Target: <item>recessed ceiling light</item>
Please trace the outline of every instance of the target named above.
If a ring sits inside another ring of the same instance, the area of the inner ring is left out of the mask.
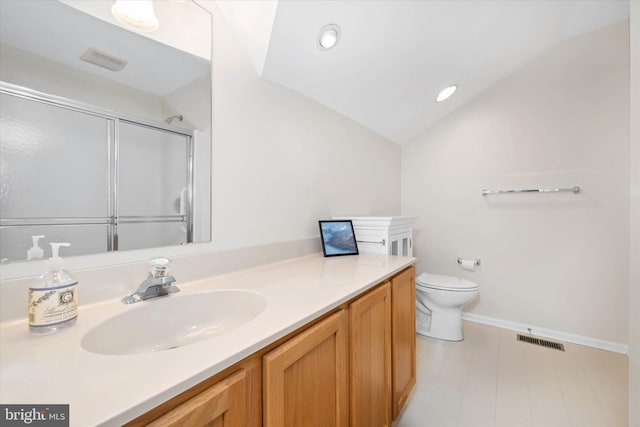
[[[340,28],[335,24],[330,24],[320,29],[318,40],[318,47],[322,50],[326,50],[330,49],[336,45],[340,39]]]
[[[447,87],[441,91],[440,92],[437,96],[436,98],[436,102],[441,102],[447,99],[456,91],[457,87],[457,85],[454,85]]]
[[[117,0],[112,7],[112,13],[117,20],[122,24],[128,27],[141,31],[153,31],[159,28],[159,21],[155,14],[151,0]]]

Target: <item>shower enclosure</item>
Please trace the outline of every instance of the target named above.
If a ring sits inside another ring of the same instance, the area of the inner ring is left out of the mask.
[[[40,244],[49,256],[48,242],[69,242],[73,245],[64,255],[75,255],[183,244],[193,242],[194,132],[170,125],[132,117],[62,98],[4,84],[0,88],[0,257],[4,262],[24,260],[33,235],[45,235]]]

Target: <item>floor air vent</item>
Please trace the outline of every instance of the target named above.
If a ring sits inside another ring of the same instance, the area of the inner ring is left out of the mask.
[[[517,340],[520,341],[545,347],[561,351],[565,351],[563,344],[546,340],[525,335],[517,334]]]

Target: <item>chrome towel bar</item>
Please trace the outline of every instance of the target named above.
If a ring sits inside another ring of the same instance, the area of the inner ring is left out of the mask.
[[[573,194],[577,194],[581,191],[579,186],[573,186],[575,187],[567,188],[543,189],[528,189],[506,190],[492,190],[482,189],[482,196],[494,194],[521,193],[549,193],[568,192],[572,192]]]
[[[384,246],[386,245],[386,239],[382,238],[381,241],[369,241],[357,240],[357,243],[377,244]]]

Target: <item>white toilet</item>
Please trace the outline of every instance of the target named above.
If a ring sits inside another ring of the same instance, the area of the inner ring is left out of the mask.
[[[416,330],[419,334],[435,338],[452,341],[463,341],[462,320],[462,307],[475,299],[478,294],[478,285],[471,281],[451,276],[423,273],[416,280]]]

